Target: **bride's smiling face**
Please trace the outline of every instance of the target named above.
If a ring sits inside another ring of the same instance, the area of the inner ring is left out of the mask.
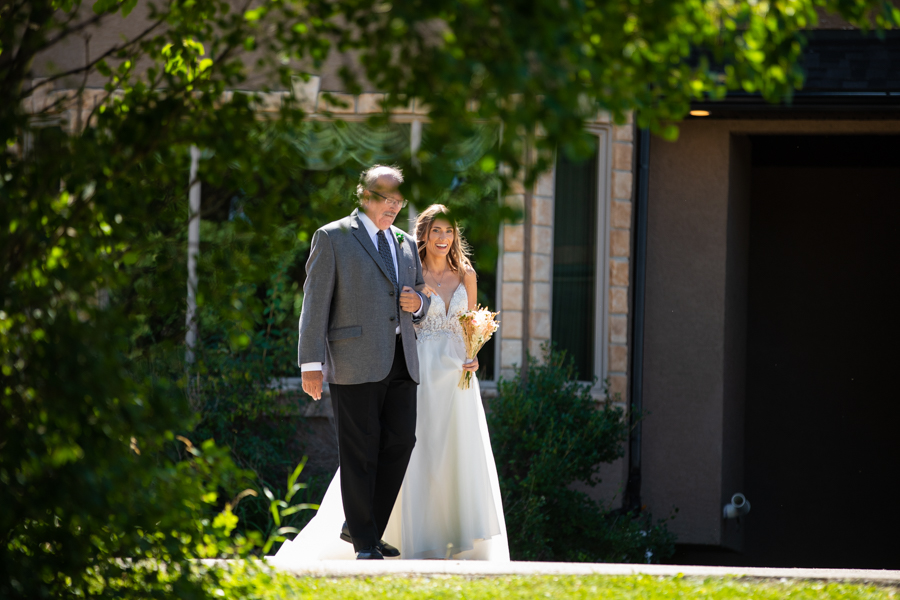
[[[426,252],[435,256],[441,256],[446,257],[449,253],[454,239],[455,233],[454,226],[447,220],[442,218],[438,218],[433,221],[429,230],[426,246]]]

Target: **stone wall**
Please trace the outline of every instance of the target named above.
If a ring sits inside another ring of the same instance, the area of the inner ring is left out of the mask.
[[[505,224],[501,233],[500,306],[502,321],[500,333],[500,372],[502,377],[512,377],[514,366],[522,364],[526,343],[531,354],[540,357],[540,345],[551,339],[554,198],[555,173],[551,171],[540,176],[532,192],[529,223]],[[598,242],[607,245],[608,273],[598,272],[598,276],[609,278],[604,287],[609,290],[605,309],[599,312],[606,315],[608,338],[600,344],[606,344],[607,363],[601,370],[601,377],[610,377],[611,394],[620,394],[621,402],[628,404],[628,347],[630,288],[630,260],[633,182],[633,126],[630,115],[626,124],[612,125],[608,115],[601,113],[590,127],[608,147],[601,150],[600,187],[599,201],[605,203],[602,212],[608,216],[606,230],[598,232]],[[528,303],[525,297],[525,240],[530,238],[530,285]],[[520,185],[508,200],[520,206],[524,203],[525,191]]]
[[[630,118],[628,124],[613,126],[613,144],[610,221],[609,242],[609,351],[608,374],[610,381],[610,393],[620,393],[623,402],[628,403],[628,358],[630,287],[630,259],[634,178],[633,168],[634,162],[634,127]]]

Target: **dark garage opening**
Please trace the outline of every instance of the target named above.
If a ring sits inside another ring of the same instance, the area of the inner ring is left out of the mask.
[[[897,389],[900,370],[900,276],[900,136],[765,136],[752,136],[752,174],[748,292],[747,389],[745,416],[745,492],[753,507],[745,522],[744,565],[783,567],[900,568],[900,517],[896,516],[900,489],[900,399]]]

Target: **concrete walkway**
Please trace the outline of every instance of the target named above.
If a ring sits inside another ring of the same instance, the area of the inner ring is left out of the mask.
[[[409,576],[453,575],[471,577],[487,577],[511,575],[636,575],[640,574],[670,577],[679,575],[702,578],[726,576],[781,580],[816,580],[840,582],[869,583],[883,585],[900,586],[900,570],[830,569],[724,567],[667,565],[531,562],[492,563],[477,561],[410,560],[386,560],[382,561],[318,561],[277,568],[298,576],[332,577]]]

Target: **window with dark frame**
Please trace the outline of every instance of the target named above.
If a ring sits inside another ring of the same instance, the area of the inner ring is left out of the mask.
[[[596,151],[586,160],[574,161],[559,152],[556,164],[554,222],[551,340],[558,350],[564,351],[574,360],[577,379],[590,382],[594,377],[596,298],[597,270],[596,266],[597,242],[598,155]]]

